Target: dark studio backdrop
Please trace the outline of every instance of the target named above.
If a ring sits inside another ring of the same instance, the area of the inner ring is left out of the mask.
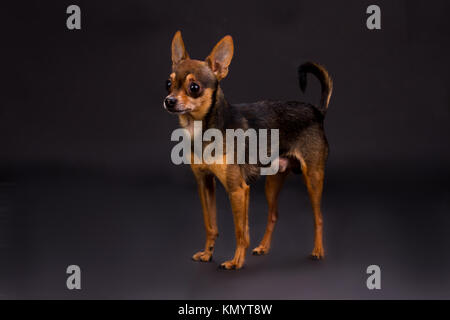
[[[450,298],[450,263],[449,106],[450,26],[448,1],[219,1],[76,1],[10,1],[1,4],[1,73],[0,132],[0,298],[234,299],[297,299],[302,298],[373,299]],[[307,259],[313,247],[313,220],[306,190],[299,176],[291,176],[280,196],[280,214],[269,256],[251,257],[250,250],[258,244],[264,232],[267,215],[263,178],[252,186],[250,202],[250,245],[245,267],[237,272],[217,271],[217,265],[233,256],[235,243],[231,210],[223,187],[217,189],[219,236],[212,264],[192,263],[190,256],[204,246],[204,232],[200,203],[189,167],[172,165],[170,132],[178,126],[178,120],[163,109],[164,84],[171,70],[170,45],[174,32],[180,28],[190,56],[202,60],[225,34],[234,36],[235,54],[228,77],[221,84],[229,102],[247,102],[266,98],[318,102],[321,87],[311,76],[306,94],[299,91],[295,67],[309,59],[325,65],[334,79],[334,91],[325,123],[330,149],[323,201],[326,259],[319,262]],[[66,268],[73,263],[82,269],[82,290],[66,289]],[[81,7],[81,30],[71,31],[66,28],[66,8],[73,3]],[[366,29],[366,8],[371,4],[380,5],[382,30]],[[382,290],[368,290],[366,268],[373,264],[380,265]]]

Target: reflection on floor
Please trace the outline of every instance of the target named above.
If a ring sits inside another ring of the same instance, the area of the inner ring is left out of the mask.
[[[450,298],[449,208],[450,202],[448,181],[440,176],[392,177],[386,180],[379,176],[355,177],[328,175],[323,206],[324,217],[326,260],[313,262],[307,258],[313,246],[313,228],[312,215],[305,189],[298,176],[291,176],[281,195],[279,221],[275,231],[272,249],[269,255],[261,257],[252,256],[249,251],[244,269],[238,272],[217,271],[218,264],[232,256],[235,242],[230,207],[222,187],[218,191],[218,220],[220,233],[213,262],[201,264],[190,261],[190,256],[203,246],[204,234],[200,206],[193,181],[180,184],[141,179],[58,173],[58,175],[31,175],[2,183],[0,187],[0,298],[32,298],[221,299],[245,299],[360,298],[364,299],[395,298]],[[251,247],[256,246],[264,231],[267,207],[263,195],[263,181],[252,187],[250,212]],[[82,274],[82,290],[69,292],[66,287],[66,267],[72,264],[80,265]],[[382,290],[369,291],[366,286],[366,267],[373,264],[380,265],[382,273]]]

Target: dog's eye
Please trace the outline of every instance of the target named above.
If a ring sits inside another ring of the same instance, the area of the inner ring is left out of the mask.
[[[196,93],[200,90],[200,86],[194,82],[191,83],[189,88],[192,93]]]
[[[171,80],[166,80],[166,89],[169,90],[170,90],[172,84]]]

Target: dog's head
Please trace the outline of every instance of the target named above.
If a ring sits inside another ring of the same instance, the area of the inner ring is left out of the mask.
[[[172,41],[171,49],[172,53],[172,72],[166,82],[166,86],[168,94],[164,101],[164,106],[167,111],[171,113],[180,115],[185,114],[189,114],[196,120],[202,119],[207,112],[212,102],[214,92],[217,90],[219,81],[226,77],[233,55],[233,41],[231,36],[226,36],[216,44],[208,57],[203,61],[190,59],[185,47],[180,31],[177,31]]]

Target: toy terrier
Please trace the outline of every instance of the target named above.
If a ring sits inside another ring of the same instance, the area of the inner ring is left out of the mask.
[[[253,255],[263,255],[269,252],[273,230],[278,216],[277,199],[284,182],[289,173],[301,173],[308,192],[314,215],[314,247],[311,256],[316,260],[324,257],[321,204],[325,165],[328,154],[328,145],[323,126],[324,119],[332,92],[332,80],[325,68],[319,64],[308,62],[298,66],[299,85],[302,92],[306,89],[308,72],[315,75],[321,83],[321,100],[318,106],[302,102],[262,101],[252,103],[236,104],[228,103],[220,86],[220,81],[227,77],[234,50],[233,38],[228,35],[218,42],[204,61],[190,59],[185,47],[180,31],[177,31],[171,43],[172,71],[166,83],[168,94],[164,101],[164,107],[169,113],[178,115],[180,125],[193,135],[194,121],[201,121],[203,130],[214,128],[223,132],[227,129],[279,129],[279,169],[277,173],[266,177],[265,192],[268,204],[268,220],[266,230],[261,242],[253,251]],[[197,182],[206,233],[206,243],[203,251],[195,253],[191,259],[204,262],[211,261],[218,232],[216,220],[215,185],[216,178],[223,185],[230,199],[235,228],[236,248],[233,259],[222,263],[221,268],[228,269],[239,269],[243,266],[249,242],[248,209],[249,205],[249,183],[256,175],[255,165],[226,163],[201,164],[191,164],[191,168]]]

